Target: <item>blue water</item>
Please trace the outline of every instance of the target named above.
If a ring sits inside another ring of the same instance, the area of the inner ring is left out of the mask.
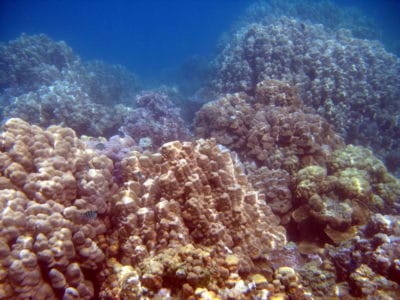
[[[179,0],[156,0],[152,1],[140,0],[133,1],[127,0],[110,1],[102,0],[62,0],[58,1],[46,0],[2,0],[0,4],[0,40],[5,41],[16,38],[22,31],[28,34],[44,33],[56,40],[65,40],[83,59],[102,59],[110,63],[116,63],[124,65],[142,77],[148,77],[166,69],[173,68],[192,56],[197,55],[208,55],[212,53],[222,32],[226,31],[251,1],[215,1],[193,0],[189,1]]]
[[[221,34],[227,31],[252,1],[248,0],[170,0],[155,0],[151,1],[141,0],[118,0],[114,1],[100,0],[1,0],[0,5],[0,41],[6,41],[16,38],[22,32],[29,34],[45,33],[53,39],[66,41],[83,59],[101,59],[110,63],[123,64],[142,78],[153,78],[162,72],[175,68],[193,56],[212,56]],[[399,23],[400,2],[395,0],[373,1],[355,0],[351,1],[339,0],[335,3],[346,6],[355,6],[376,19],[378,25],[386,34],[385,39],[399,39]]]

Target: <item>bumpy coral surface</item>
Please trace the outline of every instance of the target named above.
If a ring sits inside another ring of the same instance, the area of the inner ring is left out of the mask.
[[[326,295],[335,293],[338,296],[352,299],[353,297],[357,299],[373,298],[380,299],[397,299],[400,295],[400,266],[399,262],[400,248],[400,229],[399,231],[400,220],[398,216],[375,214],[367,225],[361,227],[356,236],[348,241],[342,243],[336,247],[332,246],[327,246],[321,255],[322,259],[319,263],[315,263],[316,268],[312,268],[305,266],[301,272],[303,278],[307,278],[312,281],[311,284],[305,284],[313,289],[313,294],[318,295]],[[315,280],[318,273],[325,280]],[[336,284],[332,284],[332,276],[336,277]],[[330,284],[326,284],[329,280]]]
[[[56,42],[44,35],[28,36],[23,34],[21,37],[0,46],[0,114],[4,119],[15,117],[21,118],[28,122],[45,127],[52,125],[61,125],[71,127],[79,134],[110,136],[116,133],[117,129],[122,125],[123,117],[129,108],[121,103],[131,104],[139,88],[138,81],[134,75],[121,66],[109,65],[103,62],[98,61],[83,63],[64,42]]]
[[[299,227],[299,231],[309,238],[312,238],[311,231],[316,235],[321,235],[321,229],[333,241],[337,243],[350,238],[358,232],[354,226],[368,222],[371,212],[392,213],[400,211],[400,181],[389,173],[382,162],[373,156],[372,152],[365,148],[350,145],[345,148],[334,151],[328,158],[326,167],[315,165],[306,167],[300,170],[295,177],[295,195],[300,203],[299,207],[293,212],[292,217]],[[310,230],[313,226],[314,230]]]
[[[164,143],[175,140],[191,140],[191,135],[183,119],[181,118],[179,109],[174,104],[168,96],[168,95],[162,92],[152,91],[142,92],[142,93],[136,97],[135,104],[136,108],[130,111],[125,118],[120,131],[134,139],[138,145],[144,148],[156,149]]]
[[[108,214],[110,197],[113,189],[112,162],[105,157],[94,155],[93,151],[87,151],[82,143],[71,129],[54,126],[45,131],[36,126],[32,126],[19,119],[10,119],[4,126],[0,139],[0,172],[0,262],[1,268],[0,299],[27,299],[31,297],[38,299],[90,299],[94,297],[94,289],[90,273],[95,271],[105,258],[105,254],[99,246],[106,231],[106,221],[96,216]]]
[[[320,248],[301,243],[297,246],[286,242],[286,233],[264,198],[249,182],[235,153],[216,143],[215,139],[186,142],[173,141],[162,145],[157,152],[132,150],[114,158],[120,162],[117,182],[112,161],[94,150],[86,148],[71,129],[54,126],[44,130],[18,119],[10,119],[4,126],[0,138],[0,295],[1,299],[127,299],[297,299],[328,296],[361,297],[371,296],[396,299],[399,295],[399,218],[377,214],[369,216],[370,222],[358,231],[357,222],[349,221],[351,230],[343,231],[342,223],[348,226],[347,220],[328,210],[351,203],[373,211],[384,211],[398,204],[398,183],[367,149],[351,146],[337,150],[326,157],[325,164],[305,166],[296,173],[295,195],[307,200],[309,219],[313,218],[335,244]],[[279,185],[294,174],[263,168],[250,171],[260,177],[266,174],[269,185]],[[332,197],[332,201],[317,211],[318,202],[306,197],[316,190],[323,197]],[[336,176],[335,190],[322,195],[324,184],[317,185]],[[353,211],[353,206],[338,211],[358,221],[363,215]],[[271,188],[270,193],[287,199],[286,190]],[[304,232],[312,235],[313,231],[299,223]],[[127,147],[135,146],[128,141]]]
[[[303,109],[300,101],[295,91],[289,84],[278,81],[263,81],[257,85],[255,98],[243,93],[229,94],[216,101],[206,104],[197,114],[195,128],[198,135],[204,137],[214,137],[220,143],[237,152],[242,159],[255,162],[259,165],[263,165],[273,169],[283,169],[293,173],[302,166],[310,164],[310,162],[323,160],[327,152],[342,145],[342,141],[334,132],[326,121],[314,113]]]
[[[332,150],[342,146],[342,141],[333,131],[330,126],[325,120],[308,109],[304,108],[295,90],[288,84],[277,81],[265,81],[257,84],[256,95],[252,97],[243,93],[224,96],[220,100],[206,104],[197,114],[195,126],[196,132],[201,137],[214,137],[220,143],[237,152],[242,160],[246,162],[248,171],[255,174],[251,178],[252,183],[266,194],[268,203],[270,203],[275,212],[281,214],[286,213],[291,207],[292,196],[289,187],[291,181],[290,176],[304,166],[319,163],[324,164],[326,157]]]
[[[63,72],[79,62],[79,58],[74,54],[71,48],[67,46],[65,42],[55,42],[43,34],[30,36],[22,34],[19,38],[8,43],[0,45],[0,90],[10,88],[21,90],[24,92],[40,87],[42,85],[49,84],[58,79],[63,78]]]
[[[244,91],[254,95],[258,82],[267,79],[286,80],[295,84],[303,101],[317,109],[335,128],[348,142],[371,146],[379,154],[383,156],[392,151],[399,151],[400,146],[398,136],[400,128],[398,120],[400,113],[399,99],[400,95],[400,62],[397,57],[385,51],[383,47],[376,42],[352,38],[349,33],[342,30],[335,33],[328,32],[320,25],[313,25],[292,19],[282,18],[272,24],[267,25],[253,24],[239,30],[216,59],[217,70],[213,87],[220,92],[239,92]]]
[[[122,161],[125,183],[112,209],[112,214],[116,216],[116,230],[110,237],[121,264],[134,266],[136,276],[142,287],[138,293],[153,295],[160,292],[160,288],[168,288],[175,292],[181,290],[184,284],[189,291],[201,287],[213,290],[213,286],[223,286],[223,281],[229,277],[229,270],[225,264],[231,254],[235,271],[246,274],[262,271],[255,262],[262,261],[265,254],[283,247],[285,243],[285,230],[277,225],[279,221],[272,213],[264,200],[249,184],[245,175],[232,159],[229,151],[220,149],[214,140],[199,140],[194,143],[188,142],[182,143],[177,141],[164,144],[159,153],[147,154],[136,153]],[[179,253],[184,252],[181,257],[170,258],[172,249]],[[186,254],[184,249],[193,245],[198,250]],[[133,279],[125,278],[126,282]]]
[[[80,86],[77,82],[65,80],[59,80],[48,86],[43,86],[36,90],[10,99],[10,104],[4,109],[4,116],[8,118],[15,117],[21,118],[34,124],[44,127],[59,124],[72,128],[79,134],[85,134],[97,136],[102,135],[108,136],[117,130],[122,123],[123,117],[123,113],[121,109],[112,107],[106,107],[102,105],[94,103],[86,92]]]
[[[373,19],[369,17],[363,12],[354,7],[348,7],[338,6],[335,2],[327,0],[270,0],[256,2],[250,5],[242,19],[242,23],[255,23],[270,24],[280,17],[285,16],[304,21],[308,21],[314,24],[323,24],[326,29],[333,30],[337,30],[343,28],[350,30],[355,37],[364,39],[377,40],[382,38],[382,34],[379,30]]]

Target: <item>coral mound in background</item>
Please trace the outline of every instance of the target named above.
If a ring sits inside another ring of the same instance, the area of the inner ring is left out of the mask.
[[[0,45],[0,113],[3,119],[17,117],[34,124],[46,127],[50,125],[63,125],[73,128],[79,135],[83,134],[97,136],[112,136],[123,123],[127,104],[131,104],[139,88],[137,77],[121,66],[113,66],[100,61],[84,62],[63,42],[55,42],[44,34],[29,36],[24,34],[15,40]]]
[[[349,32],[343,29],[335,32],[326,31],[322,25],[316,25],[290,18],[282,17],[272,23],[265,24],[253,23],[239,29],[226,44],[215,61],[216,71],[213,82],[213,88],[221,93],[244,92],[254,95],[259,82],[268,79],[287,81],[296,86],[303,101],[308,105],[314,108],[332,124],[337,132],[345,138],[346,142],[369,146],[383,158],[400,149],[399,141],[400,127],[398,120],[400,112],[399,102],[400,94],[400,63],[399,58],[385,51],[379,42],[353,38]]]

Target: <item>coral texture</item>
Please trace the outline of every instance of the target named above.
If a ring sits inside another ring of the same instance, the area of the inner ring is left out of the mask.
[[[48,86],[43,86],[36,90],[13,98],[11,100],[11,104],[4,109],[4,116],[7,118],[18,117],[37,125],[44,127],[57,124],[73,128],[79,134],[85,134],[97,136],[102,135],[108,136],[117,130],[122,123],[123,115],[121,108],[108,108],[102,105],[94,103],[86,92],[82,89],[78,83],[64,80],[59,80]]]
[[[259,192],[252,187],[236,154],[212,139],[189,142],[172,141],[161,146],[157,153],[137,148],[131,140],[118,139],[96,143],[95,150],[87,148],[71,129],[54,126],[44,130],[18,119],[11,119],[4,125],[0,140],[0,298],[9,300],[33,297],[40,299],[283,299],[311,299],[315,296],[365,297],[369,295],[397,298],[399,294],[399,221],[397,217],[372,215],[370,222],[359,230],[352,224],[353,231],[343,239],[334,226],[326,233],[330,238],[334,235],[341,237],[333,241],[338,245],[327,245],[323,248],[301,244],[286,243],[286,232]],[[258,176],[275,174],[276,178],[265,179],[272,185],[280,185],[292,176],[308,178],[311,186],[325,178],[338,176],[336,195],[365,202],[381,196],[383,206],[368,206],[369,210],[388,209],[398,202],[398,182],[388,174],[382,163],[363,148],[349,146],[325,156],[324,164],[306,166],[293,174],[264,167],[250,171]],[[346,177],[341,188],[340,175],[349,169],[356,175],[359,170],[367,183],[346,185],[354,179]],[[112,161],[98,152],[109,152],[119,164],[118,186]],[[131,151],[125,153],[114,152],[114,145],[122,145]],[[373,197],[367,197],[364,188],[368,182]],[[272,188],[269,192],[279,195],[287,192]],[[302,227],[308,234],[314,233],[306,227]]]
[[[328,32],[320,25],[307,24],[293,19],[282,18],[269,25],[252,24],[239,30],[226,45],[216,60],[216,73],[213,85],[216,90],[224,93],[244,91],[251,94],[255,94],[258,82],[267,79],[285,80],[292,83],[296,86],[303,101],[318,110],[348,142],[370,146],[379,154],[383,156],[392,151],[399,151],[400,146],[398,137],[400,130],[398,119],[400,114],[400,106],[398,100],[400,96],[400,62],[397,57],[385,51],[382,45],[377,42],[353,38],[348,32],[341,30],[334,33]]]
[[[252,4],[248,7],[244,16],[239,24],[260,23],[265,25],[273,22],[283,16],[289,17],[304,21],[308,21],[314,24],[322,24],[326,28],[330,30],[338,30],[344,28],[350,30],[354,37],[365,39],[376,40],[382,37],[382,32],[379,32],[379,28],[372,18],[369,17],[363,12],[354,7],[344,7],[338,5],[334,2],[327,0],[270,0],[268,1],[259,1]]]
[[[240,158],[246,163],[247,170],[255,175],[250,177],[252,182],[259,190],[264,192],[275,213],[284,214],[290,209],[292,196],[289,188],[291,180],[290,176],[295,174],[300,168],[312,164],[324,164],[326,157],[332,150],[343,146],[343,142],[333,131],[330,126],[325,120],[308,109],[304,108],[295,90],[287,83],[276,81],[263,81],[257,85],[256,94],[253,98],[243,93],[224,96],[220,100],[206,104],[197,114],[195,128],[197,135],[201,137],[214,137],[218,142],[238,153]]]
[[[375,214],[367,225],[361,228],[356,237],[346,242],[335,248],[331,246],[326,249],[326,255],[333,264],[337,275],[337,281],[347,284],[353,296],[362,298],[369,297],[373,297],[385,299],[397,299],[400,295],[400,264],[399,260],[400,250],[400,220],[398,216],[394,216]]]
[[[84,144],[79,140],[71,129],[54,126],[45,131],[36,126],[32,126],[19,119],[11,119],[5,123],[0,139],[0,190],[0,263],[2,267],[0,289],[0,299],[26,299],[34,295],[38,299],[53,299],[57,297],[65,299],[91,299],[94,295],[93,283],[86,277],[90,272],[94,272],[105,258],[103,250],[99,246],[107,225],[104,219],[92,217],[97,214],[107,215],[109,208],[109,202],[113,189],[112,162],[104,156],[97,156],[91,151],[85,150]]]
[[[62,125],[71,127],[79,134],[112,136],[122,124],[125,111],[129,111],[128,107],[121,104],[131,104],[139,88],[138,79],[126,69],[121,66],[113,66],[100,61],[82,63],[80,60],[64,42],[55,42],[44,35],[31,36],[23,35],[17,39],[0,46],[0,113],[4,119],[15,117],[21,118],[28,122],[41,126]]]
[[[292,218],[296,222],[300,232],[309,238],[320,235],[322,230],[335,244],[352,237],[358,232],[354,226],[366,223],[369,219],[369,215],[374,212],[387,213],[400,212],[400,181],[389,173],[382,162],[375,157],[369,150],[360,146],[350,146],[335,151],[327,158],[327,168],[315,165],[306,167],[298,171],[295,177],[294,194],[299,202],[299,206],[292,214]]]
[[[283,169],[291,173],[312,162],[324,160],[327,152],[341,146],[342,142],[325,120],[311,111],[304,108],[294,89],[289,84],[278,81],[263,81],[257,85],[255,98],[243,93],[229,94],[216,101],[208,103],[197,113],[195,124],[196,135],[203,137],[214,137],[218,142],[238,153],[240,157],[246,161],[253,161],[258,165],[266,166],[271,169]]]
[[[165,93],[154,91],[147,91],[137,95],[135,102],[135,109],[131,110],[124,119],[124,121],[120,131],[134,139],[137,144],[144,148],[156,149],[164,143],[175,140],[191,140],[191,135],[183,119],[181,118],[179,110]]]
[[[141,285],[145,287],[140,293],[152,295],[159,292],[161,288],[168,288],[174,291],[182,289],[184,285],[194,291],[199,287],[210,288],[214,285],[223,287],[223,278],[227,279],[230,275],[224,262],[230,254],[235,258],[234,269],[242,274],[261,272],[255,261],[262,261],[265,254],[283,247],[286,241],[284,229],[278,225],[279,219],[274,216],[265,202],[249,184],[245,175],[232,159],[229,151],[220,149],[214,140],[199,140],[194,143],[169,142],[161,147],[159,153],[148,154],[136,152],[122,161],[125,183],[111,211],[116,217],[115,231],[110,236],[110,244],[115,245],[120,264],[133,266]],[[185,254],[187,247],[195,249]],[[177,254],[181,257],[168,258]]]
[[[0,90],[8,88],[17,89],[26,92],[44,85],[50,84],[57,79],[62,79],[64,71],[79,63],[79,59],[73,52],[71,48],[67,46],[65,42],[53,42],[50,38],[43,34],[30,36],[23,34],[17,39],[0,45]]]

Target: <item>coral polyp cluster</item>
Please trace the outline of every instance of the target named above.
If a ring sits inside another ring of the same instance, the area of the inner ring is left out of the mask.
[[[102,215],[108,213],[110,197],[113,191],[112,162],[105,157],[97,156],[91,151],[86,150],[83,143],[76,136],[73,130],[56,126],[51,127],[45,131],[36,126],[32,126],[19,119],[10,119],[4,126],[0,139],[1,190],[0,197],[0,235],[2,276],[1,289],[1,299],[23,299],[35,295],[39,299],[48,299],[64,295],[65,299],[72,299],[77,296],[87,300],[95,296],[93,283],[86,279],[85,272],[94,272],[105,258],[99,242],[107,229],[105,221],[99,218],[88,220],[87,211],[95,211]]]
[[[262,197],[252,188],[242,170],[234,162],[229,151],[220,149],[214,140],[199,140],[195,142],[171,142],[163,145],[158,153],[146,154],[137,152],[121,161],[124,175],[124,184],[111,209],[111,214],[116,216],[118,223],[112,227],[116,229],[110,236],[111,242],[119,245],[118,255],[122,264],[143,266],[136,270],[142,283],[150,295],[166,285],[179,291],[185,283],[185,288],[195,291],[197,287],[216,288],[224,282],[230,275],[225,263],[229,256],[235,257],[235,270],[245,274],[261,272],[255,261],[262,260],[265,253],[283,248],[286,241],[285,230],[278,225],[278,219],[272,213]],[[189,252],[181,255],[193,256],[193,264],[181,259],[174,264],[174,260],[164,258],[182,252]],[[187,251],[188,247],[198,251]]]
[[[171,142],[163,145],[158,152],[134,152],[121,161],[123,184],[118,187],[113,181],[113,164],[111,160],[85,147],[71,129],[54,126],[44,130],[18,119],[11,119],[4,125],[1,137],[1,231],[2,299],[20,299],[34,295],[43,298],[90,299],[99,295],[104,298],[115,297],[160,297],[164,295],[204,298],[213,295],[225,298],[280,293],[291,280],[274,285],[276,275],[272,268],[261,268],[262,264],[268,265],[267,254],[284,248],[286,243],[285,229],[278,225],[279,220],[271,211],[260,194],[252,188],[241,168],[233,159],[229,151],[218,146],[214,140],[199,140],[195,142]],[[293,270],[294,283],[290,284],[291,293],[305,294]]]

